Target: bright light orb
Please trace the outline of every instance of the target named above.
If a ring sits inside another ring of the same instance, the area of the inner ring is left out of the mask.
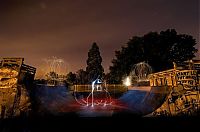
[[[131,84],[130,78],[128,76],[125,80],[124,85],[126,86],[130,86]]]

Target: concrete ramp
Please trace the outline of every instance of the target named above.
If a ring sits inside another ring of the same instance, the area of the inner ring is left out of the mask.
[[[169,87],[165,86],[159,87],[155,87],[141,86],[141,90],[140,87],[140,86],[138,87],[134,87],[130,89],[132,90],[127,91],[123,96],[119,98],[120,101],[127,105],[128,110],[132,113],[138,115],[143,116],[153,112],[154,111],[162,105],[165,101],[167,96],[168,96],[170,92]]]
[[[179,85],[175,87],[172,87],[170,92],[166,98],[164,103],[158,108],[147,116],[189,116],[198,114],[198,113],[200,109],[200,100],[198,86],[196,90],[195,87],[191,87],[190,89],[186,89],[182,86],[184,85]]]

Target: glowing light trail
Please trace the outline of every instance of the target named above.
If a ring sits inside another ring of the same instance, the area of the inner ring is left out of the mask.
[[[86,100],[83,98],[81,99],[77,99],[76,92],[74,94],[75,100],[80,104],[84,106],[89,106],[94,107],[96,105],[101,105],[105,107],[105,106],[113,104],[112,103],[110,94],[106,89],[106,85],[103,87],[102,88],[103,82],[99,79],[97,78],[96,80],[92,82],[92,87],[91,91],[87,97]],[[96,95],[93,93],[98,92],[104,93],[103,92],[105,93],[105,97],[103,100],[102,97],[99,101],[98,99],[98,95],[96,100],[94,97]],[[90,99],[91,97],[91,101],[90,103]]]

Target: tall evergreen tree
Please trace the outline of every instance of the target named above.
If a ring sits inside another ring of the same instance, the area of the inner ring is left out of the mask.
[[[92,45],[92,46],[88,53],[87,65],[86,70],[88,77],[88,83],[90,83],[95,79],[98,77],[100,77],[100,78],[104,76],[104,70],[101,64],[102,62],[102,57],[101,57],[98,45],[94,42]]]

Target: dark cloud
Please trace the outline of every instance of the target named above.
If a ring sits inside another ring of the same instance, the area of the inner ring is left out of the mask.
[[[44,57],[57,56],[64,59],[68,62],[70,70],[75,71],[86,66],[87,53],[91,45],[95,41],[99,45],[103,59],[103,64],[107,72],[109,64],[111,66],[111,59],[114,58],[114,51],[117,50],[128,41],[129,38],[135,35],[142,35],[150,31],[160,31],[169,28],[175,28],[180,33],[192,34],[196,40],[199,41],[199,5],[198,0],[153,0],[149,1],[143,0],[103,0],[99,1],[89,0],[61,0],[57,1],[53,0],[1,0],[0,3],[0,57],[15,56],[20,56],[25,57],[27,62],[34,66],[38,67]]]

